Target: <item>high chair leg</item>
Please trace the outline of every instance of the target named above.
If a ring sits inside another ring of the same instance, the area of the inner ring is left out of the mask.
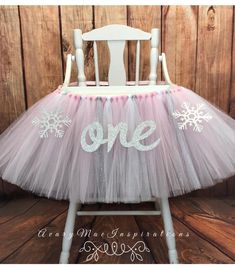
[[[167,242],[169,260],[171,264],[177,264],[178,262],[178,255],[177,253],[175,240],[173,223],[169,205],[168,198],[161,198],[161,208],[164,225],[164,227],[166,238],[166,244]]]
[[[69,259],[71,245],[72,243],[74,228],[75,220],[77,211],[80,206],[80,204],[72,202],[70,202],[67,216],[64,233],[63,241],[62,246],[62,250],[60,255],[60,259],[59,263],[62,264],[67,264]]]
[[[178,257],[176,247],[175,239],[174,235],[173,237],[174,231],[170,209],[169,205],[168,198],[161,198],[160,201],[161,211],[163,219],[164,226],[168,251],[169,260],[171,264],[177,264],[178,262]],[[65,226],[63,242],[62,245],[62,249],[60,257],[60,264],[67,264],[69,259],[71,245],[72,243],[74,228],[75,220],[77,213],[77,212],[80,208],[81,205],[78,203],[70,202],[68,213]],[[158,204],[156,200],[156,209],[158,208]],[[105,212],[99,212],[103,214],[101,215],[106,215]],[[151,215],[152,212],[146,212],[147,214]],[[114,211],[113,214],[115,215]]]

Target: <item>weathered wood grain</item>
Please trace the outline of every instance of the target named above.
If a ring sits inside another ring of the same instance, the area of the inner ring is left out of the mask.
[[[24,214],[32,207],[37,203],[38,203],[40,198],[33,198],[33,196],[30,196],[30,197],[23,198],[25,197],[20,198],[16,198],[9,200],[5,200],[4,202],[0,203],[0,225],[1,225],[10,221],[19,216]]]
[[[233,207],[235,207],[235,196],[233,195],[234,196],[229,196],[223,197],[223,201],[228,204],[232,206]]]
[[[113,241],[118,242],[118,246],[120,249],[121,242],[125,244],[127,250],[128,246],[133,247],[137,241],[143,241],[143,239],[140,235],[138,227],[133,216],[98,216],[92,226],[92,234],[97,233],[98,236],[93,236],[89,238],[89,241],[93,242],[97,247],[104,243],[108,243],[110,246]],[[108,255],[104,253],[99,253],[99,257],[98,261],[92,260],[88,262],[86,260],[89,253],[82,252],[79,256],[78,263],[109,263],[114,264],[125,263],[132,263],[130,259],[130,252],[119,256],[115,255]],[[100,210],[113,210],[111,211],[120,210],[125,210],[129,208],[129,206],[124,204],[105,204],[101,206]],[[152,256],[149,252],[140,253],[144,261],[140,261],[136,259],[133,263],[154,263],[154,260]],[[133,238],[134,233],[138,234]],[[100,236],[104,232],[104,237]],[[128,238],[127,233],[131,233]],[[110,250],[107,252],[112,253],[112,251]],[[119,254],[121,251],[119,248]]]
[[[128,17],[128,26],[140,29],[147,32],[151,32],[151,28],[161,28],[161,6],[136,6],[132,5],[127,7]],[[149,80],[150,66],[150,41],[142,41],[141,44],[140,70],[140,80]],[[128,48],[128,55],[129,59],[128,60],[129,80],[135,80],[135,75],[136,53],[136,42],[130,41]],[[161,80],[161,75],[160,68],[158,68],[158,80]],[[161,43],[159,49],[159,54],[161,51]]]
[[[198,7],[194,6],[162,6],[162,51],[166,53],[167,60],[169,72],[172,82],[177,84],[182,85],[191,89],[195,89],[195,81],[196,59],[197,24],[198,12]]]
[[[24,85],[23,80],[22,62],[21,49],[22,49],[21,45],[20,26],[18,10],[17,6],[0,6],[0,34],[1,38],[0,55],[0,113],[0,133],[6,129],[16,118],[19,115],[25,110]]]
[[[109,24],[121,24],[126,25],[127,23],[127,11],[126,6],[102,6],[96,5],[98,6],[94,6],[94,28],[98,28]],[[109,56],[109,52],[108,47],[106,42],[102,41],[98,42],[97,43],[98,48],[99,66],[99,70],[100,80],[103,81],[107,81],[108,79]],[[128,77],[128,54],[127,45],[124,53],[124,57],[127,74],[127,79]]]
[[[62,45],[64,61],[64,65],[66,62],[66,56],[69,52],[74,54],[73,30],[74,29],[81,29],[83,33],[87,32],[93,29],[93,6],[61,6],[60,9],[61,18],[62,38]],[[93,42],[85,42],[83,47],[85,58],[85,74],[87,80],[94,80],[94,72],[93,49]],[[77,81],[77,68],[75,64],[74,65],[72,71],[71,81]]]
[[[220,183],[219,183],[210,187],[203,189],[196,190],[191,193],[191,196],[206,197],[222,197],[227,194],[227,181],[225,181]]]
[[[60,202],[41,198],[40,202],[37,203],[27,211],[25,213],[14,218],[1,225],[0,242],[1,240],[0,249],[0,262],[3,262],[6,258],[23,245],[29,240],[37,233],[40,228],[45,226],[53,220],[53,219],[66,210],[67,204],[63,202]]]
[[[42,225],[41,229],[45,229],[45,237],[40,237],[36,234],[20,248],[7,258],[4,262],[8,264],[17,262],[21,264],[24,263],[28,264],[43,263],[58,263],[61,251],[64,227],[67,215],[67,210],[60,214],[54,219],[44,227]],[[81,237],[76,234],[78,230],[84,227],[87,229],[90,229],[95,217],[91,216],[86,216],[82,217],[77,217],[76,219],[73,239],[70,256],[69,263],[76,263],[77,259],[78,252],[81,247],[86,239],[85,237]],[[97,210],[99,206],[97,205],[90,205],[84,207],[84,209]]]
[[[30,195],[30,194],[31,193],[26,191],[14,184],[12,184],[8,182],[3,180],[2,189],[2,194],[4,195],[5,199],[8,199],[9,197],[13,198],[11,197],[19,197],[21,196],[26,197]]]
[[[0,178],[0,201],[5,200],[4,187],[5,182],[1,179],[3,178]]]
[[[22,29],[23,53],[27,95],[28,106],[30,106],[43,97],[55,89],[58,85],[62,83],[62,72],[61,49],[60,38],[59,15],[59,11],[57,6],[20,6],[20,17]]]
[[[185,264],[196,264],[201,263],[205,264],[210,263],[232,263],[233,261],[223,253],[216,248],[207,241],[198,236],[197,234],[185,225],[175,218],[173,218],[173,223],[175,232],[176,244],[177,249],[179,258],[179,262]],[[140,231],[147,235],[143,238],[145,239],[157,263],[169,263],[167,252],[167,248],[165,238],[163,222],[161,217],[151,216],[137,216],[136,221],[139,226]],[[139,210],[151,210],[151,205],[146,203],[139,206]],[[153,233],[157,233],[157,236],[153,237]],[[186,216],[188,213],[188,207],[187,211]]]
[[[233,6],[233,23],[232,34],[233,38],[232,43],[232,49],[231,66],[232,70],[231,71],[232,73],[231,78],[231,82],[230,99],[230,106],[229,110],[230,114],[234,119],[235,117],[235,6]]]
[[[235,207],[234,205],[230,205],[225,202],[223,197],[219,199],[213,198],[214,199],[208,198],[194,197],[189,199],[190,203],[190,205],[192,209],[192,204],[198,208],[200,208],[205,212],[211,216],[219,219],[223,219],[223,220],[232,224],[235,225]]]
[[[202,96],[225,111],[228,112],[229,102],[229,94],[231,75],[231,61],[232,39],[233,11],[233,6],[199,6],[198,25],[198,38],[197,59],[196,82],[196,91]]]
[[[0,133],[4,131],[25,109],[26,105],[25,104],[24,85],[22,65],[22,57],[21,52],[22,48],[21,43],[21,35],[18,8],[17,6],[0,6],[0,34],[1,38],[0,53],[0,118]],[[7,188],[7,184],[0,179],[0,194],[3,198],[4,191],[4,187]]]
[[[10,255],[3,261],[4,264],[8,264],[10,263],[14,264],[16,260],[19,264],[52,263],[58,263],[59,259],[60,250],[58,246],[62,246],[62,241],[63,225],[66,218],[67,211],[63,213],[57,217],[50,223],[45,227],[41,228],[46,230],[45,237],[40,237],[36,233],[30,240],[25,242],[25,244]],[[61,236],[55,236],[55,233],[59,233]],[[49,237],[49,233],[52,233],[51,237]]]
[[[167,246],[166,243],[165,239],[164,234],[162,234],[163,227],[163,223],[161,219],[161,216],[136,216],[135,219],[137,224],[139,228],[140,233],[143,235],[143,239],[151,250],[151,254],[153,255],[155,262],[156,263],[169,263]],[[154,206],[153,203],[147,203],[149,202],[140,204],[136,205],[132,205],[132,209],[143,210],[154,210]]]
[[[231,177],[233,178],[228,179],[227,184],[227,190],[226,195],[234,195],[235,193],[235,176]]]
[[[228,112],[229,104],[229,97],[231,74],[231,60],[232,38],[233,9],[232,6],[199,6],[198,25],[198,34],[197,57],[196,84],[196,92],[226,112]],[[203,195],[225,195],[227,191],[227,183],[225,182],[203,192],[199,191]]]
[[[229,95],[230,105],[229,110],[230,116],[232,116],[235,120],[235,6],[233,6],[233,31],[232,36],[233,34],[232,47],[231,68],[232,68],[231,72],[230,97]],[[235,193],[235,176],[228,180],[227,185],[227,195],[234,195]]]
[[[3,200],[5,200],[4,193],[4,187],[3,186],[4,182],[0,177],[0,201]]]
[[[196,233],[202,238],[206,240],[218,248],[222,252],[227,254],[231,259],[235,261],[234,239],[235,237],[234,225],[230,221],[226,221],[226,219],[222,218],[218,218],[218,217],[208,213],[202,208],[197,204],[193,204],[187,199],[182,200],[178,199],[171,202],[171,209],[173,216]]]
[[[0,215],[7,221],[0,225],[1,232],[0,237],[1,242],[0,249],[1,262],[6,263],[58,263],[61,248],[62,238],[61,233],[63,232],[67,211],[68,203],[41,198],[39,200],[32,197],[31,199],[16,199],[7,203],[0,203]],[[231,239],[234,232],[228,230],[224,224],[232,225],[234,214],[234,197],[230,197],[225,199],[216,199],[194,198],[186,199],[182,198],[172,198],[170,202],[176,236],[176,242],[180,263],[235,263],[231,256]],[[142,263],[168,263],[167,250],[164,234],[162,234],[163,228],[161,217],[157,216],[121,216],[97,217],[87,216],[85,217],[77,217],[74,231],[76,234],[79,228],[91,229],[93,236],[74,236],[71,250],[70,263],[94,263],[94,261],[86,262],[87,253],[78,253],[85,241],[89,240],[97,244],[103,242],[111,243],[115,239],[119,244],[122,242],[130,245],[139,240],[144,240],[151,253],[144,253]],[[85,205],[81,210],[135,210],[153,210],[153,203],[143,203],[137,205],[117,204],[102,205],[101,209],[98,204]],[[96,263],[131,263],[128,255],[119,257],[109,257],[104,253]],[[117,237],[112,238],[100,237],[93,235],[102,233],[111,235],[112,229],[119,228]],[[43,238],[38,236],[38,232],[43,226],[47,228],[47,236]],[[230,251],[221,247],[221,241],[223,237],[223,245],[227,244]],[[132,235],[137,232],[134,239],[125,235],[129,232]],[[194,223],[196,218],[200,222]],[[18,210],[18,216],[14,215]],[[49,238],[49,233],[53,234]],[[123,237],[120,233],[124,233]]]

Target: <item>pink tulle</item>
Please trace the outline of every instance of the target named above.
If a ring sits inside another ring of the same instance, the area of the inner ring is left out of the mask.
[[[39,101],[19,117],[0,137],[0,175],[3,179],[39,195],[60,199],[67,199],[80,202],[134,202],[147,201],[155,197],[168,197],[183,194],[194,190],[211,186],[235,174],[235,121],[192,91],[182,87],[174,87],[158,92],[154,92],[132,96],[114,96],[110,98],[101,97],[82,97],[75,93],[61,94],[59,88]],[[160,143],[153,150],[141,151],[133,147],[125,147],[121,144],[118,135],[109,153],[106,142],[93,152],[86,152],[81,145],[81,136],[83,129],[94,122],[98,122],[102,125],[104,138],[108,137],[108,124],[115,126],[121,122],[128,123],[127,141],[130,141],[137,126],[144,121],[155,121],[157,130],[141,142],[145,145],[149,145],[160,138]],[[42,118],[49,113],[60,115],[61,122],[56,126],[58,130],[52,129],[45,130],[46,123],[41,122]]]

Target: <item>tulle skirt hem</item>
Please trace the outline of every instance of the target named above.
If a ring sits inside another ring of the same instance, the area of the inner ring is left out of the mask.
[[[209,187],[221,182],[235,174],[235,121],[223,112],[192,91],[176,85],[160,92],[156,91],[132,96],[123,96],[107,98],[79,96],[78,94],[62,94],[59,88],[39,101],[24,113],[5,131],[0,135],[0,174],[3,179],[24,189],[44,197],[87,203],[103,202],[108,203],[118,202],[129,203],[136,203],[151,200],[155,198],[178,196],[199,189]]]

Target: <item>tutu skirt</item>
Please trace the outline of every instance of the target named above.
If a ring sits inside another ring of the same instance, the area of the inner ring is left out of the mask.
[[[114,96],[110,97],[82,96],[76,93],[63,94],[60,87],[39,101],[24,113],[6,130],[0,135],[0,177],[9,182],[42,196],[79,202],[134,202],[147,201],[155,197],[167,197],[179,195],[198,189],[211,186],[235,174],[235,121],[227,115],[190,90],[180,86],[171,86],[164,90],[151,92],[129,96]]]

